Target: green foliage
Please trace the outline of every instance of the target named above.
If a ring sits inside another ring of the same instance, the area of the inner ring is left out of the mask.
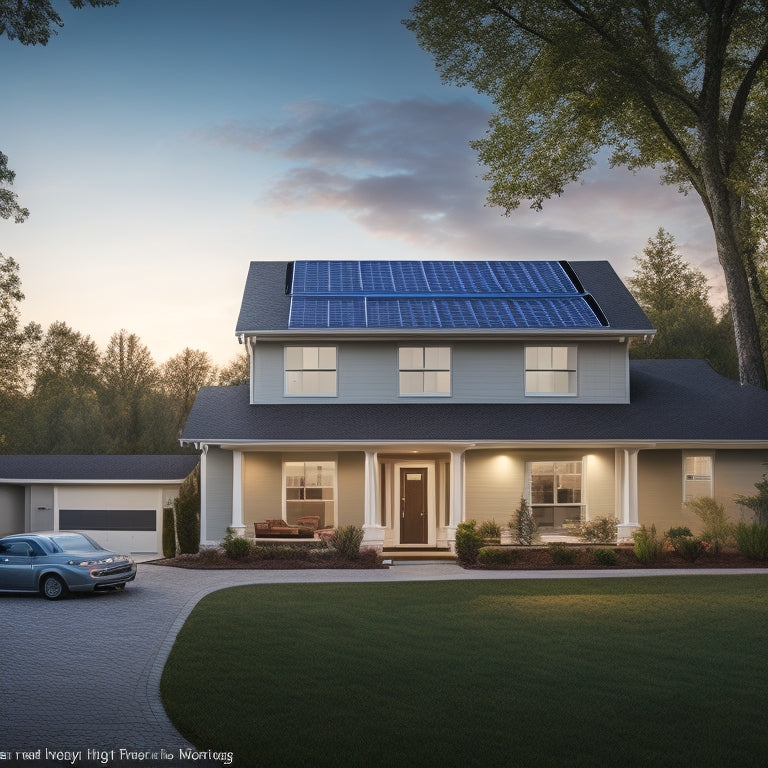
[[[753,511],[756,522],[763,526],[768,525],[768,476],[763,474],[762,479],[758,482],[754,484],[758,492],[757,494],[752,496],[746,495],[737,495],[733,498],[736,503]]]
[[[702,521],[704,528],[701,538],[709,544],[713,553],[718,553],[733,537],[733,526],[727,519],[724,506],[710,497],[700,497],[686,502],[686,506],[696,514]]]
[[[735,527],[734,534],[737,546],[740,552],[750,559],[759,560],[764,560],[768,559],[768,526],[757,522],[748,525],[741,520]]]
[[[708,543],[697,537],[691,536],[677,536],[670,539],[674,551],[687,561],[693,563],[707,551],[709,547]]]
[[[575,549],[562,542],[553,542],[548,545],[549,552],[554,563],[558,565],[572,565],[576,560],[579,552]]]
[[[590,554],[597,564],[604,566],[614,566],[617,564],[618,558],[615,550],[604,548],[598,548],[590,551]]]
[[[228,530],[227,534],[222,542],[222,547],[227,557],[238,560],[250,557],[254,551],[254,544],[250,539],[237,535],[230,530]]]
[[[664,546],[664,540],[658,538],[655,523],[648,528],[644,525],[633,533],[634,545],[634,553],[639,562],[646,566],[655,563],[662,557]]]
[[[486,566],[501,566],[510,565],[516,562],[519,558],[519,551],[511,548],[491,547],[481,547],[477,554],[477,562]]]
[[[360,554],[360,548],[364,534],[362,528],[353,525],[350,525],[336,529],[330,539],[329,543],[339,555],[346,559],[353,560],[358,559]]]
[[[174,503],[179,553],[184,554],[194,554],[198,552],[200,543],[200,468],[199,463],[182,484],[179,489],[179,494]]]
[[[462,565],[472,565],[477,562],[478,554],[483,544],[483,538],[476,526],[476,520],[470,520],[458,524],[455,543],[457,559]]]
[[[162,547],[163,555],[166,558],[171,558],[175,556],[176,552],[176,533],[174,509],[171,507],[163,509]]]
[[[527,200],[535,210],[579,178],[594,164],[600,151],[609,150],[611,165],[662,169],[662,180],[685,192],[694,188],[709,214],[728,290],[742,383],[767,386],[757,321],[764,299],[756,274],[763,254],[768,205],[766,192],[768,125],[763,119],[768,101],[764,42],[768,37],[768,15],[758,1],[735,4],[726,13],[718,3],[553,3],[548,0],[514,0],[501,4],[481,0],[418,0],[405,23],[423,48],[432,54],[444,80],[470,86],[491,97],[496,108],[485,137],[473,143],[489,181],[488,202],[510,212]]]
[[[500,527],[495,520],[487,520],[480,522],[479,531],[483,539],[490,539],[494,538],[498,539],[501,535],[501,531]]]
[[[617,540],[618,530],[618,526],[616,518],[610,517],[600,517],[593,520],[587,521],[580,526],[578,535],[581,540],[592,543],[615,543]]]
[[[689,537],[693,535],[690,529],[686,525],[681,527],[673,527],[668,530],[665,537],[671,540],[677,537],[682,537],[686,536]]]
[[[510,527],[519,545],[530,546],[537,540],[537,525],[530,507],[526,499],[521,497],[519,506],[515,512],[509,527]]]

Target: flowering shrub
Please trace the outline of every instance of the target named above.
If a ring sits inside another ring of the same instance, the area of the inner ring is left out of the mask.
[[[671,539],[672,546],[675,552],[688,562],[693,563],[709,549],[709,543],[699,538],[692,536],[677,536]]]

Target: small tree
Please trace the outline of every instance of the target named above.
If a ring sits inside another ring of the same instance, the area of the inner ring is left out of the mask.
[[[768,525],[768,477],[764,473],[760,482],[754,484],[759,493],[753,496],[741,495],[737,495],[733,498],[736,503],[749,509],[754,512],[756,522],[761,525]]]
[[[733,538],[733,526],[727,519],[724,506],[716,502],[712,497],[702,497],[688,500],[685,505],[694,512],[702,521],[704,528],[701,538],[709,544],[713,553],[718,553],[724,544]]]
[[[171,506],[163,509],[162,549],[164,557],[169,558],[173,558],[176,553],[176,530],[174,510]]]
[[[174,507],[176,519],[176,527],[180,554],[195,554],[199,551],[200,533],[200,495],[199,476],[199,464],[184,481],[180,487],[178,496],[174,502]]]
[[[537,536],[537,525],[530,507],[526,499],[521,497],[520,505],[515,512],[512,520],[509,525],[519,544],[529,546],[533,544]]]

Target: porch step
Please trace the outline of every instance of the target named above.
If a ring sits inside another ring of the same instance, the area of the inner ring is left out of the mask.
[[[412,563],[416,561],[421,562],[456,562],[456,555],[447,548],[410,549],[390,548],[385,547],[382,552],[382,557],[386,560],[390,560],[394,563]]]

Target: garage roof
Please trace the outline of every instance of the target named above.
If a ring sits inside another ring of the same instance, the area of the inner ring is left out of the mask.
[[[166,482],[183,480],[197,465],[199,457],[195,455],[0,455],[0,481],[40,480],[53,482],[78,480],[89,481],[143,481]]]

